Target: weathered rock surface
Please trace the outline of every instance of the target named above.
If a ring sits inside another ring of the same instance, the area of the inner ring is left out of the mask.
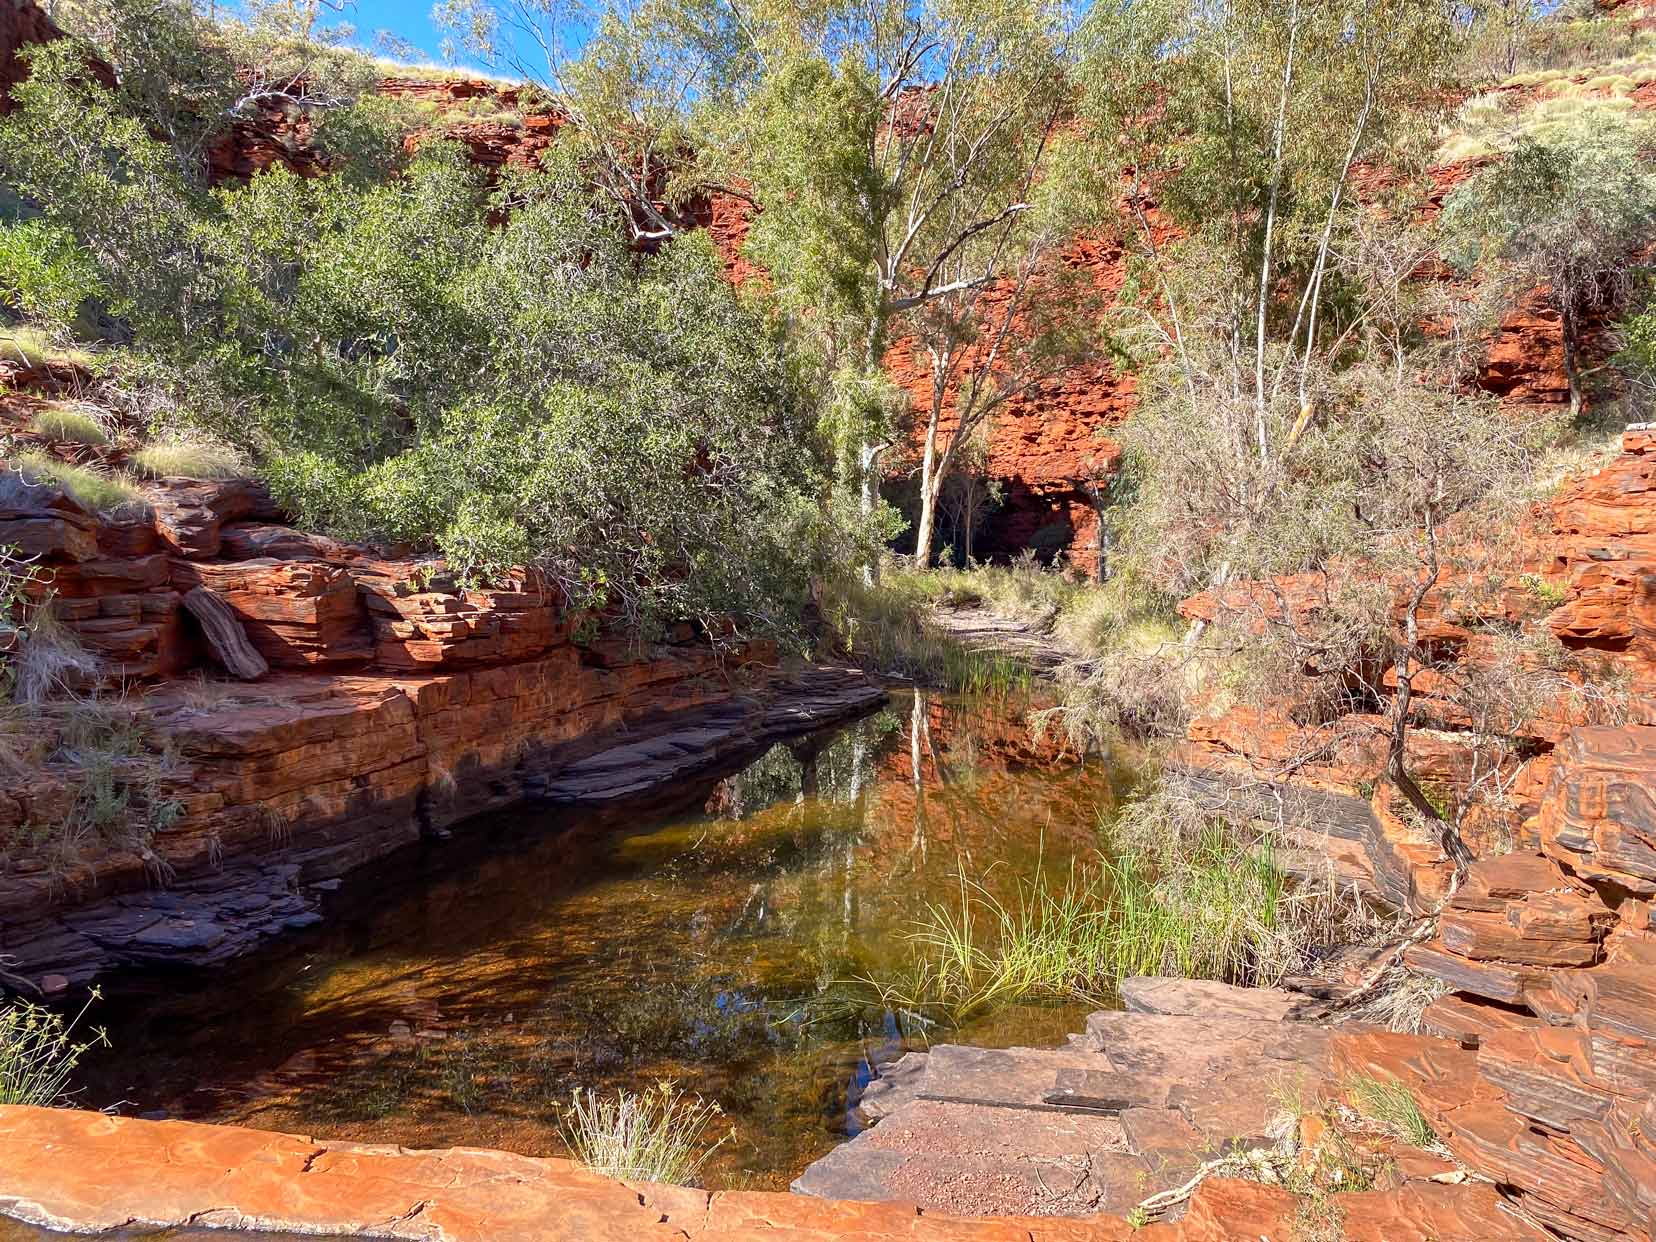
[[[1177,1013],[1094,1013],[1084,1034],[1062,1049],[983,1049],[941,1044],[893,1065],[896,1089],[873,1093],[879,1124],[812,1165],[793,1185],[800,1192],[830,1198],[914,1198],[925,1209],[979,1213],[1080,1214],[1091,1211],[1125,1212],[1154,1192],[1182,1183],[1210,1153],[1271,1143],[1269,1133],[1285,1096],[1330,1079],[1332,1031],[1321,1026],[1283,1021],[1286,996],[1267,992],[1252,1006],[1209,985],[1170,980],[1130,980],[1123,992]],[[1210,1002],[1233,1012],[1209,1015]]]
[[[120,962],[216,964],[246,951],[264,937],[316,920],[314,885],[477,814],[533,800],[592,806],[652,793],[786,734],[803,732],[873,708],[885,693],[859,674],[821,666],[782,671],[770,642],[714,643],[687,623],[647,648],[611,632],[576,643],[576,623],[555,591],[525,572],[478,590],[456,583],[439,560],[398,558],[281,528],[264,489],[246,481],[162,480],[150,522],[103,523],[52,488],[21,489],[0,516],[0,532],[34,548],[42,575],[35,594],[123,682],[145,681],[141,713],[150,749],[172,757],[155,765],[153,798],[171,800],[177,813],[132,839],[89,839],[75,855],[53,850],[38,826],[61,822],[79,796],[72,762],[0,772],[0,954],[16,961],[10,978],[43,991],[46,977],[77,984]],[[247,684],[176,679],[214,656]]]
[[[213,1228],[434,1242],[638,1242],[747,1242],[1128,1242],[1254,1242],[1292,1238],[1298,1200],[1283,1190],[1245,1182],[1214,1180],[1199,1189],[1182,1221],[1135,1229],[1120,1217],[963,1219],[902,1202],[831,1201],[764,1192],[715,1192],[612,1181],[566,1162],[467,1148],[427,1151],[334,1142],[237,1128],[116,1118],[86,1111],[0,1108],[0,1212],[32,1224],[90,1235],[119,1235],[132,1228]],[[1397,1191],[1337,1196],[1350,1242],[1543,1242],[1546,1234],[1506,1213],[1493,1186],[1408,1183]]]
[[[1122,993],[1136,1005],[1170,1012],[1096,1013],[1068,1048],[990,1050],[940,1046],[881,1068],[894,1085],[873,1095],[872,1128],[809,1167],[794,1189],[830,1199],[916,1200],[923,1211],[1020,1213],[1036,1216],[1124,1213],[1151,1195],[1185,1182],[1206,1160],[1229,1151],[1276,1147],[1285,1101],[1338,1098],[1352,1072],[1405,1083],[1448,1133],[1449,1117],[1468,1117],[1457,1151],[1473,1149],[1477,1122],[1502,1100],[1502,1087],[1479,1073],[1480,1055],[1434,1037],[1376,1034],[1290,1019],[1305,998],[1170,979],[1126,980]],[[1468,1181],[1439,1156],[1399,1147],[1388,1189],[1332,1197],[1346,1239],[1532,1238],[1548,1236],[1492,1185]],[[1135,1238],[1286,1239],[1297,1237],[1302,1205],[1284,1191],[1246,1182],[1206,1181],[1178,1221],[1144,1227]],[[1538,1166],[1508,1157],[1502,1166],[1530,1193]],[[1598,1214],[1620,1220],[1615,1208]]]

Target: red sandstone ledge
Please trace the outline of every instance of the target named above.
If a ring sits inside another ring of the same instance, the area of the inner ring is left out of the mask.
[[[564,1242],[681,1240],[699,1242],[878,1242],[883,1238],[921,1242],[1257,1242],[1289,1242],[1299,1204],[1284,1191],[1243,1181],[1211,1181],[1199,1190],[1182,1222],[1135,1229],[1117,1217],[963,1219],[925,1214],[912,1204],[844,1202],[762,1192],[718,1192],[622,1183],[589,1172],[570,1162],[477,1149],[431,1151],[320,1141],[289,1135],[184,1122],[147,1122],[76,1110],[0,1107],[0,1213],[46,1228],[89,1235],[140,1226],[221,1228],[255,1232],[317,1233],[439,1242]],[[1393,1191],[1340,1196],[1347,1242],[1538,1242],[1546,1236],[1504,1212],[1491,1186],[1424,1184]]]

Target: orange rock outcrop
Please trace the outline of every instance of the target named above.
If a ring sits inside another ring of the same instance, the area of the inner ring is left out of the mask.
[[[178,1122],[146,1122],[86,1112],[0,1107],[0,1211],[34,1225],[93,1234],[124,1230],[133,1225],[377,1237],[426,1242],[634,1242],[658,1238],[665,1242],[1247,1242],[1291,1237],[1300,1203],[1288,1191],[1251,1182],[1213,1180],[1200,1187],[1181,1221],[1138,1228],[1119,1216],[964,1219],[923,1212],[912,1203],[839,1201],[763,1192],[714,1192],[611,1180],[564,1161],[473,1149],[424,1151],[313,1140],[296,1136]],[[1504,1213],[1492,1186],[1419,1183],[1401,1191],[1336,1196],[1349,1242],[1543,1242],[1546,1234]]]
[[[1649,1240],[1656,1217],[1656,906],[1656,710],[1651,673],[1656,635],[1656,433],[1640,425],[1627,429],[1619,456],[1565,485],[1495,567],[1472,579],[1450,577],[1428,599],[1426,625],[1446,667],[1424,670],[1410,759],[1417,773],[1456,800],[1473,772],[1471,723],[1443,690],[1490,656],[1487,626],[1539,631],[1600,666],[1595,676],[1625,686],[1624,723],[1594,723],[1580,697],[1563,692],[1529,719],[1512,723],[1515,744],[1502,772],[1506,806],[1466,825],[1482,857],[1451,894],[1450,867],[1433,837],[1399,809],[1383,784],[1375,788],[1383,757],[1378,716],[1301,724],[1291,702],[1197,720],[1179,754],[1195,782],[1275,787],[1308,815],[1312,859],[1344,857],[1351,877],[1394,904],[1437,916],[1432,936],[1408,948],[1403,963],[1449,990],[1426,1010],[1426,1028],[1466,1048],[1458,1058],[1376,1042],[1368,1068],[1415,1082],[1438,1134],[1465,1165],[1500,1182],[1529,1215],[1570,1238]],[[1316,610],[1327,583],[1314,573],[1272,584],[1240,583],[1184,601],[1186,616],[1210,619],[1225,613],[1261,619]]]
[[[582,640],[555,589],[528,573],[484,591],[458,585],[436,560],[392,559],[288,529],[258,484],[167,480],[152,487],[153,519],[107,524],[48,486],[23,487],[0,506],[0,541],[36,558],[36,596],[123,683],[143,725],[154,787],[145,796],[176,808],[164,823],[135,835],[88,839],[66,856],[47,827],[68,819],[83,781],[72,759],[53,760],[53,738],[37,739],[45,762],[0,774],[0,948],[12,980],[48,993],[128,961],[221,961],[313,916],[314,884],[482,812],[532,800],[601,802],[646,793],[791,730],[795,732],[871,707],[883,693],[858,675],[827,669],[784,672],[769,642],[716,646],[686,625],[651,647],[612,634]],[[220,599],[274,673],[251,684],[180,676],[210,664],[210,650],[181,596],[202,588]],[[607,769],[594,755],[620,755]]]

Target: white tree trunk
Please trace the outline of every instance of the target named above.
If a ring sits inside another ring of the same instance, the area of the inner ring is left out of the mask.
[[[937,450],[938,419],[935,407],[928,423],[923,453],[921,477],[921,505],[916,537],[915,564],[918,569],[928,569],[931,564],[937,504],[942,475]]]

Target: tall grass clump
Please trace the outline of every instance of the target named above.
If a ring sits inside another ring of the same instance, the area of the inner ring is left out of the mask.
[[[246,465],[238,453],[227,447],[204,442],[162,441],[142,447],[130,457],[130,466],[140,475],[156,479],[174,477],[207,480],[235,478],[245,473]]]
[[[1396,1080],[1356,1074],[1345,1082],[1345,1098],[1353,1111],[1372,1124],[1415,1146],[1430,1149],[1438,1144],[1438,1136],[1425,1117],[1412,1091],[1404,1084]]]
[[[149,504],[143,490],[129,480],[86,467],[62,462],[41,453],[25,453],[19,457],[18,463],[25,475],[36,481],[51,482],[88,509],[110,516],[138,516],[148,511]]]
[[[49,406],[38,411],[31,420],[31,429],[37,435],[46,439],[90,446],[100,446],[109,444],[109,435],[102,422],[84,411],[65,406]]]
[[[1311,949],[1338,936],[1339,896],[1311,885],[1295,886],[1277,866],[1269,838],[1249,843],[1215,822],[1191,839],[1156,853],[1131,847],[1072,866],[1065,877],[1053,877],[1043,870],[1016,880],[1005,901],[983,880],[961,877],[957,901],[931,904],[909,938],[916,951],[913,966],[899,976],[860,980],[875,1002],[924,1026],[957,1024],[994,1008],[1023,999],[1107,1001],[1123,978],[1138,975],[1166,975],[1252,985],[1271,985],[1304,964]],[[856,999],[843,991],[833,999],[842,1009]]]
[[[618,1179],[693,1186],[713,1153],[734,1135],[731,1129],[708,1146],[703,1140],[707,1129],[723,1114],[718,1104],[684,1092],[665,1080],[641,1092],[620,1091],[614,1096],[600,1096],[590,1089],[574,1091],[570,1106],[560,1112],[560,1130],[575,1159],[594,1171]]]
[[[70,1077],[85,1053],[98,1046],[109,1046],[105,1031],[95,1028],[87,1039],[77,1040],[74,1033],[97,994],[94,990],[81,1012],[67,1022],[53,1011],[21,1000],[0,1007],[0,1105],[54,1106],[65,1101]]]

